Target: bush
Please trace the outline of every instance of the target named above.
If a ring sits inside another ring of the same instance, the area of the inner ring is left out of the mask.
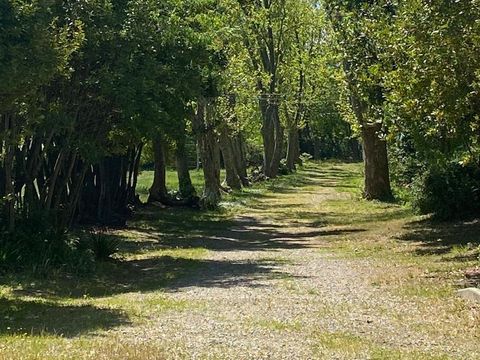
[[[51,232],[41,233],[34,233],[27,231],[17,231],[15,236],[5,235],[0,242],[0,271],[29,271],[37,275],[44,276],[57,269],[76,274],[87,274],[93,272],[95,268],[94,254],[91,250],[82,248],[78,246],[78,239],[63,233],[55,233]]]
[[[463,166],[457,163],[451,163],[443,168],[434,168],[428,169],[415,177],[411,185],[412,206],[423,214],[433,214],[435,218],[443,220],[457,218],[480,213],[480,169],[475,165]]]
[[[90,234],[89,246],[93,253],[95,257],[95,259],[105,261],[110,259],[112,255],[116,253],[120,244],[120,241],[117,237],[103,233],[97,232]]]
[[[84,246],[84,242],[81,237],[70,234],[53,226],[48,216],[40,214],[27,219],[17,218],[16,231],[14,235],[3,232],[0,239],[0,271],[29,271],[34,274],[44,276],[55,270],[60,270],[77,274],[87,274],[93,272],[95,268],[95,254],[91,246]]]

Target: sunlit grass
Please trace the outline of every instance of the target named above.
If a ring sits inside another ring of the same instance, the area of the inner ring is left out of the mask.
[[[149,190],[153,182],[154,176],[154,171],[146,170],[141,172],[138,179],[137,188],[137,192],[140,196],[140,199],[144,202],[146,202],[148,198]],[[204,184],[203,172],[202,168],[198,170],[194,169],[190,171],[190,175],[192,183],[196,190],[199,194],[202,192]],[[166,179],[167,189],[169,190],[178,191],[178,180],[177,173],[175,169],[167,169],[166,175]],[[224,169],[221,172],[221,179],[223,179],[225,175]]]

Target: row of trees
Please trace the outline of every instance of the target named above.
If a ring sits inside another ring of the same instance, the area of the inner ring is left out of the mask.
[[[22,1],[0,0],[0,174],[1,228],[13,235],[18,223],[40,217],[59,230],[70,227],[74,222],[121,223],[136,200],[135,188],[144,146],[151,148],[155,164],[155,177],[149,200],[169,204],[197,202],[189,173],[187,143],[197,142],[206,183],[199,201],[206,207],[215,207],[226,188],[237,189],[250,184],[247,169],[250,149],[260,146],[263,154],[261,170],[265,178],[276,178],[281,168],[292,172],[300,160],[300,145],[310,141],[319,154],[324,139],[342,150],[330,153],[359,153],[354,137],[361,137],[365,166],[365,197],[369,199],[391,199],[390,170],[393,166],[396,181],[409,185],[427,170],[445,169],[453,162],[478,169],[479,159],[479,2],[475,0],[458,1],[442,0],[375,1],[347,0],[215,0]],[[166,152],[174,152],[180,187],[177,196],[168,195],[166,183]],[[225,182],[220,177],[220,164],[226,168]],[[389,158],[387,147],[398,161]]]
[[[441,0],[419,1],[415,0],[403,1],[388,0],[372,1],[355,1],[333,0],[324,2],[324,8],[329,19],[336,42],[335,47],[339,61],[343,69],[342,92],[347,104],[344,113],[363,140],[365,160],[365,197],[370,198],[390,198],[388,145],[391,154],[390,159],[396,183],[409,188],[409,196],[421,211],[435,213],[444,217],[479,210],[480,168],[479,147],[480,103],[479,90],[480,2],[475,0],[457,1]]]
[[[3,210],[2,225],[12,234],[15,230],[16,221],[41,217],[59,229],[67,228],[75,221],[108,223],[118,221],[135,200],[135,189],[142,149],[145,142],[158,139],[166,133],[179,144],[179,156],[189,110],[189,102],[208,90],[208,83],[219,65],[215,54],[201,29],[203,21],[197,16],[210,8],[208,2],[194,2],[190,4],[174,1],[83,1],[61,2],[45,0],[32,2],[2,1],[0,7],[1,32],[0,37],[0,111],[2,123],[1,138],[0,196]]]
[[[69,228],[75,221],[107,223],[121,222],[135,198],[135,190],[142,150],[146,144],[151,147],[155,164],[155,178],[150,193],[150,200],[169,204],[194,202],[196,194],[189,177],[186,144],[193,136],[198,144],[206,182],[201,201],[204,207],[215,207],[225,187],[236,189],[249,184],[247,176],[247,137],[252,143],[264,145],[262,171],[266,177],[277,177],[282,157],[286,157],[286,166],[292,171],[299,158],[299,130],[303,124],[308,102],[315,97],[315,75],[321,64],[322,17],[312,1],[179,1],[68,1],[60,3],[52,0],[22,2],[1,0],[0,71],[0,111],[2,123],[1,136],[0,196],[2,203],[2,225],[10,234],[15,232],[16,222],[41,217],[59,229]],[[180,186],[180,199],[168,196],[165,180],[166,155],[167,150],[174,150]],[[225,185],[220,178],[220,154],[227,173]],[[288,147],[284,145],[284,134],[288,139]]]

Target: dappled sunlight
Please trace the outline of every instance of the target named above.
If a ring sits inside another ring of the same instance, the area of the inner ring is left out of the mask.
[[[192,321],[210,324],[212,333],[233,334],[248,332],[254,336],[300,336],[312,342],[314,354],[345,354],[351,357],[361,354],[417,355],[406,342],[412,336],[433,339],[436,333],[448,334],[459,318],[474,329],[476,319],[460,301],[452,298],[453,287],[460,271],[478,255],[479,221],[439,225],[414,216],[409,208],[392,203],[362,201],[358,186],[361,175],[359,164],[311,163],[292,175],[226,196],[225,202],[232,205],[228,210],[206,211],[184,208],[141,207],[125,229],[107,231],[105,238],[120,241],[119,248],[113,259],[98,263],[95,276],[84,278],[60,273],[33,281],[29,277],[3,278],[0,287],[0,318],[6,319],[0,328],[0,336],[22,336],[26,339],[41,339],[45,336],[76,341],[88,336],[98,340],[100,335],[105,337],[102,343],[120,334],[127,342],[136,336],[139,328],[149,332],[148,345],[165,345],[165,337],[183,333],[182,341],[196,348],[199,333],[188,324]],[[474,343],[475,335],[463,336],[462,344],[468,349]],[[434,306],[445,320],[428,315],[424,309]],[[382,343],[376,325],[391,337],[388,344]],[[410,325],[401,320],[401,310],[407,308]],[[436,330],[425,327],[416,328],[420,318]],[[331,331],[321,327],[326,323],[336,324]],[[449,344],[458,340],[454,335],[448,335]],[[205,348],[221,350],[208,342]],[[392,336],[404,332],[405,339]],[[284,318],[284,312],[295,314]],[[436,345],[438,352],[445,347]]]

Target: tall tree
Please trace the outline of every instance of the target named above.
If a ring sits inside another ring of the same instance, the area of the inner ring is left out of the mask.
[[[386,131],[384,119],[386,92],[383,79],[386,73],[385,66],[389,65],[382,62],[380,55],[384,50],[378,39],[377,32],[386,27],[394,14],[394,10],[389,0],[381,1],[334,0],[326,2],[325,7],[332,28],[337,39],[337,45],[341,56],[340,60],[343,68],[346,94],[356,127],[360,133],[364,151],[365,177],[364,198],[384,200],[392,197],[387,150]]]

